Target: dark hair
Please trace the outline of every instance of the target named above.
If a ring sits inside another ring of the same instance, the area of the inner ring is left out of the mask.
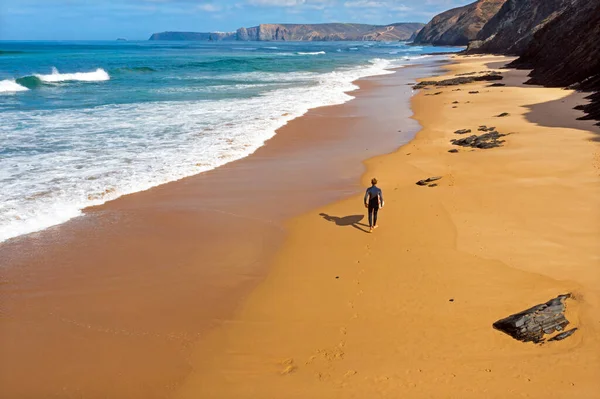
[[[377,180],[376,178],[372,178],[371,183],[372,185],[376,185],[378,181]]]

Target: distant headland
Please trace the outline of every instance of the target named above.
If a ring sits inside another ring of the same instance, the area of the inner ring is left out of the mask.
[[[377,25],[342,23],[308,24],[261,24],[257,26],[248,28],[240,28],[233,32],[164,32],[152,34],[149,40],[173,40],[196,41],[223,41],[227,40],[250,41],[398,41],[411,40],[424,25],[423,23],[396,23],[388,25]]]

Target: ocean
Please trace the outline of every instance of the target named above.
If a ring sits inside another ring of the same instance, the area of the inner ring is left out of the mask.
[[[343,103],[352,99],[353,81],[362,77],[390,73],[390,69],[422,62],[431,53],[449,51],[445,48],[408,46],[397,42],[0,42],[0,242],[64,222],[81,214],[83,208],[206,171],[249,155],[275,134],[275,130],[312,108]]]

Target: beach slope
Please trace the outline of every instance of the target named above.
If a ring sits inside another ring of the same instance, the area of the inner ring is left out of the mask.
[[[600,227],[600,131],[592,122],[576,121],[581,112],[571,110],[584,97],[569,90],[524,86],[527,71],[494,69],[503,74],[506,86],[490,87],[490,82],[424,89],[413,98],[414,116],[423,127],[414,140],[394,153],[368,160],[364,186],[375,175],[380,181],[387,205],[380,212],[380,228],[369,234],[361,195],[312,211],[289,221],[289,237],[276,257],[266,280],[250,295],[236,315],[195,345],[190,362],[194,371],[177,391],[177,398],[375,398],[382,397],[435,398],[504,398],[512,395],[534,398],[599,398],[600,386]],[[540,344],[520,342],[492,327],[493,322],[565,293],[573,294],[566,302],[566,317],[577,331],[565,340]],[[444,78],[502,67],[509,57],[455,57]],[[483,133],[477,129],[483,124],[504,135],[498,148],[481,149],[452,145],[450,140]],[[415,182],[435,176],[437,186],[417,186]],[[467,135],[453,133],[462,129],[472,129]]]

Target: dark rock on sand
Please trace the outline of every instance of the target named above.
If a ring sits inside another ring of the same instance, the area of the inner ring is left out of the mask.
[[[506,136],[506,134],[501,134],[496,131],[492,131],[479,136],[475,135],[460,139],[454,139],[450,141],[454,145],[466,147],[485,149],[500,147],[504,140],[499,140],[500,137]]]
[[[496,321],[493,325],[494,328],[507,334],[518,340],[525,342],[529,342],[540,343],[544,341],[544,335],[551,334],[557,331],[563,331],[564,327],[568,325],[569,321],[564,317],[565,305],[564,301],[572,296],[566,293],[543,304],[540,304],[521,312],[509,316],[503,319]],[[550,340],[561,340],[573,334],[576,329],[573,329],[558,335]]]
[[[477,94],[480,92],[478,91],[469,91],[469,94]]]
[[[555,336],[548,340],[548,342],[557,341],[563,340],[564,339],[570,336],[578,330],[577,328],[573,328],[573,329],[563,332]]]
[[[452,104],[457,104],[460,102],[456,101],[453,101]]]
[[[425,186],[434,181],[440,180],[443,177],[439,176],[435,176],[437,177],[432,177],[422,180],[418,181],[416,184],[421,186]],[[436,185],[437,187],[437,184]]]
[[[456,149],[451,149],[447,151],[450,153],[456,153],[460,152]]]
[[[471,133],[471,129],[460,129],[462,130],[458,130],[453,133],[457,134],[462,134]]]
[[[480,126],[479,125],[478,131],[489,132],[491,132],[495,130],[497,128],[493,127],[488,127],[484,125]]]
[[[446,79],[438,81],[424,81],[417,84],[413,86],[413,89],[422,89],[428,86],[444,87],[445,86],[453,86],[470,83],[478,81],[491,81],[502,80],[503,76],[498,72],[491,72],[491,73],[475,76],[463,76]],[[454,90],[458,91],[459,89]]]
[[[502,113],[496,116],[497,117],[505,117],[510,115],[510,114],[505,112],[503,113]]]
[[[485,87],[502,87],[507,86],[503,83],[494,83],[492,84],[491,84]]]

